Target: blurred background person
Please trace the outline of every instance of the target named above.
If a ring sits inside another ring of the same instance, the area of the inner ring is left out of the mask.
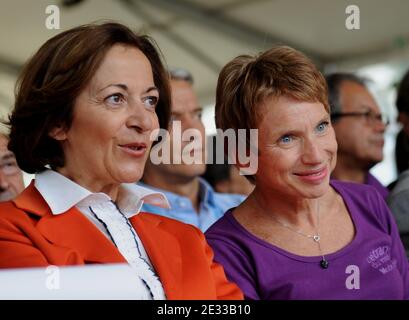
[[[0,132],[0,201],[5,201],[10,200],[16,197],[25,188],[23,178],[23,174],[17,164],[14,154],[8,148],[8,139],[6,135]]]
[[[398,110],[398,121],[402,124],[402,128],[397,137],[395,153],[397,168],[399,175],[397,180],[394,184],[391,192],[388,198],[388,204],[395,217],[399,230],[402,241],[405,247],[408,258],[409,258],[409,168],[409,87],[409,70],[403,78],[398,88],[396,105]]]
[[[379,193],[386,199],[389,192],[369,171],[373,166],[383,160],[384,133],[388,122],[386,117],[382,114],[376,101],[368,89],[364,80],[353,74],[349,73],[334,73],[326,76],[328,88],[332,122],[338,144],[338,157],[336,166],[332,174],[332,178],[340,180],[368,184],[376,188]]]
[[[220,164],[216,163],[217,158],[216,149],[216,145],[218,141],[215,136],[209,136],[207,142],[208,140],[208,145],[213,144],[213,160],[206,165],[206,170],[202,177],[211,185],[216,192],[221,193],[228,193],[239,194],[247,196],[253,191],[254,187],[245,177],[246,176],[240,175],[239,171],[235,165],[229,164],[226,155],[224,158],[224,162]]]
[[[206,156],[205,129],[201,119],[202,109],[193,88],[193,77],[187,70],[179,68],[170,69],[171,107],[170,142],[171,157],[169,163],[154,164],[150,161],[147,162],[141,185],[165,194],[170,203],[170,208],[162,208],[147,204],[143,206],[142,210],[173,218],[195,226],[204,231],[224,214],[228,209],[236,206],[244,200],[244,195],[217,193],[201,176],[206,170]],[[188,164],[183,162],[183,156],[184,148],[192,141],[180,141],[181,136],[175,134],[176,142],[174,138],[175,123],[180,124],[182,134],[187,130],[194,129],[202,143],[194,151],[200,159],[199,163]],[[174,144],[180,144],[181,155],[173,155]],[[176,156],[180,156],[182,163],[176,164],[174,160]]]
[[[396,137],[395,152],[395,159],[398,175],[402,173],[404,171],[409,168],[409,135],[404,131],[406,130],[402,128],[398,133]],[[392,190],[394,186],[394,183],[387,187]]]
[[[397,168],[399,174],[408,169],[409,167],[409,69],[402,79],[398,88],[396,104],[398,112],[398,121],[402,126],[402,128],[398,134],[396,142],[395,151],[395,156]]]
[[[390,193],[387,200],[389,206],[394,216],[399,230],[400,236],[405,248],[408,259],[409,257],[409,168],[400,174],[396,184]]]
[[[36,174],[35,179],[15,200],[0,203],[0,268],[81,265],[92,263],[128,263],[139,283],[137,299],[145,300],[180,299],[240,299],[242,295],[238,288],[227,281],[221,266],[212,262],[213,255],[200,230],[178,221],[140,211],[143,202],[154,202],[159,205],[168,205],[165,195],[141,187],[135,184],[142,176],[152,143],[151,133],[160,127],[167,128],[170,114],[170,96],[168,76],[157,50],[149,37],[137,35],[124,25],[112,23],[79,26],[61,33],[48,40],[28,62],[22,72],[17,85],[15,106],[10,118],[10,150],[14,152],[18,163],[24,171]]]
[[[255,151],[258,156],[258,170],[256,174],[248,177],[255,183],[255,189],[240,206],[229,211],[206,232],[206,236],[215,253],[215,260],[224,266],[228,278],[238,284],[247,299],[409,299],[409,266],[394,220],[381,195],[373,188],[366,185],[329,179],[331,172],[335,167],[337,159],[337,144],[334,131],[331,124],[325,79],[310,60],[300,52],[288,47],[275,47],[256,56],[242,55],[229,62],[221,71],[217,85],[216,104],[216,123],[218,128],[235,130],[257,128],[259,133],[258,147]]]

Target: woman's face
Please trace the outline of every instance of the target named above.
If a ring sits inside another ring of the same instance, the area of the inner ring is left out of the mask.
[[[322,196],[328,189],[330,174],[336,163],[337,144],[329,115],[321,103],[301,102],[285,97],[267,99],[264,104],[266,112],[259,126],[259,164],[256,183],[257,189],[264,191],[270,190],[286,196],[301,198],[314,198]]]
[[[141,178],[151,145],[150,135],[153,130],[159,127],[158,119],[155,110],[159,97],[159,93],[154,83],[150,62],[141,51],[133,47],[119,45],[115,45],[107,53],[102,63],[89,83],[76,99],[74,108],[72,125],[67,132],[57,127],[50,135],[62,142],[66,164],[60,171],[75,181],[82,182],[90,187],[88,182],[105,185],[136,182]]]

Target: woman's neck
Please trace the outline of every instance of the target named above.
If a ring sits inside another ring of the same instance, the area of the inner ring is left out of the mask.
[[[60,168],[56,170],[57,172],[91,192],[96,193],[104,193],[108,195],[114,202],[116,201],[118,196],[120,184],[116,183],[108,183],[100,181],[88,175],[81,174],[81,172],[71,171],[65,167],[64,168]]]
[[[270,221],[274,223],[278,220],[283,223],[296,227],[300,227],[307,224],[313,226],[317,224],[318,213],[319,207],[323,197],[314,199],[299,198],[273,192],[266,194],[256,187],[256,188],[246,201],[247,205],[251,207],[252,211],[263,220],[267,222]]]

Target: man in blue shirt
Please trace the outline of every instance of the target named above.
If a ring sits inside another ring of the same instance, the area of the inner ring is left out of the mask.
[[[205,157],[205,129],[201,119],[202,108],[199,104],[198,99],[193,89],[193,78],[188,71],[181,69],[170,70],[171,81],[172,103],[170,131],[170,150],[175,150],[174,145],[180,143],[180,155],[170,152],[170,164],[163,163],[155,164],[148,160],[146,165],[141,185],[164,193],[169,201],[172,209],[166,209],[151,205],[144,205],[142,211],[150,212],[173,218],[194,225],[204,231],[218,219],[230,208],[234,207],[241,203],[245,197],[241,195],[216,193],[206,181],[200,177],[206,170]],[[182,135],[190,129],[198,135],[202,142],[192,150],[185,147],[192,141],[180,141],[174,131],[180,129]],[[202,160],[189,164],[183,162],[184,156],[189,156],[193,151],[195,156]],[[178,158],[183,160],[178,162]]]

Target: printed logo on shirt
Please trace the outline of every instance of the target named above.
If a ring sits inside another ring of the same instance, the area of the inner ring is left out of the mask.
[[[380,246],[375,249],[371,250],[366,260],[372,267],[378,270],[383,274],[386,274],[396,268],[397,263],[396,259],[392,259],[390,253],[390,246],[384,245],[386,246]]]

